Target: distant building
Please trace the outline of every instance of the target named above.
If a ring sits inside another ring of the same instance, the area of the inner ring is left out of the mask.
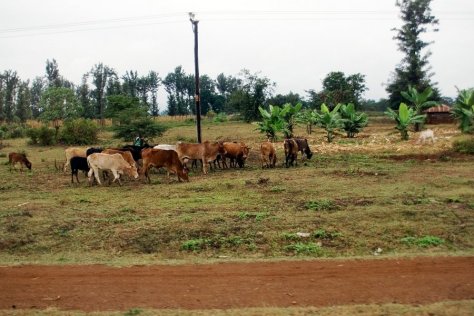
[[[454,119],[451,114],[451,109],[452,108],[447,105],[443,104],[442,105],[434,106],[422,112],[427,115],[426,122],[428,124],[432,124],[453,123]]]

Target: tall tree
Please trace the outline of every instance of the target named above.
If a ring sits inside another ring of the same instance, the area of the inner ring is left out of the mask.
[[[49,58],[46,62],[46,79],[47,77],[49,87],[59,87],[62,85],[61,82],[61,78],[59,72],[59,67],[55,59],[49,60]]]
[[[31,98],[31,94],[29,86],[29,80],[20,83],[18,89],[16,104],[15,115],[21,122],[24,122],[31,117],[31,109],[30,104]]]
[[[168,102],[174,102],[173,103],[172,108],[176,108],[176,115],[184,115],[189,113],[189,91],[190,87],[189,82],[190,81],[188,77],[181,66],[175,68],[174,72],[168,74],[163,81],[164,88],[168,94],[173,96],[173,98],[168,97]],[[168,108],[170,108],[170,104],[168,103]],[[172,113],[171,110],[167,112]]]
[[[4,115],[4,119],[8,122],[12,122],[14,117],[15,99],[16,94],[18,86],[20,79],[18,76],[16,71],[6,70],[2,76],[5,85],[4,104],[4,109],[3,111]]]
[[[391,108],[398,108],[403,99],[400,91],[406,91],[410,85],[419,91],[423,91],[430,86],[433,88],[433,94],[430,100],[438,100],[440,96],[438,91],[430,80],[433,75],[430,71],[428,59],[432,52],[429,51],[423,54],[422,50],[428,46],[430,42],[424,41],[421,37],[422,34],[428,31],[428,27],[432,27],[434,32],[439,31],[436,27],[440,21],[432,15],[430,5],[432,0],[399,0],[395,3],[400,9],[401,14],[400,17],[404,23],[401,28],[393,28],[398,34],[393,38],[398,41],[398,48],[405,56],[395,70],[386,89],[389,94],[389,100]]]
[[[114,69],[99,63],[94,66],[89,73],[92,75],[92,82],[95,88],[92,92],[92,96],[95,102],[96,108],[101,125],[104,126],[105,124],[104,116],[106,107],[106,88],[109,81],[117,78],[117,75]]]
[[[87,74],[83,76],[82,80],[81,85],[77,88],[76,93],[78,100],[79,103],[83,110],[83,117],[86,118],[91,119],[96,117],[94,108],[91,97],[91,92],[88,84],[87,83]]]
[[[31,98],[30,102],[31,106],[31,114],[34,119],[38,118],[41,113],[41,109],[39,105],[42,93],[45,91],[46,86],[46,82],[44,78],[45,77],[41,77],[37,76],[32,82],[30,93]]]

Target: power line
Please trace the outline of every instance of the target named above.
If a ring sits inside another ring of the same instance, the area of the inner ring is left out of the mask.
[[[320,11],[248,11],[203,11],[200,15],[201,21],[212,22],[255,21],[316,21],[339,20],[345,21],[360,20],[370,21],[391,20],[399,20],[398,11],[377,11],[373,10],[357,11],[330,10]],[[0,29],[0,38],[12,38],[54,34],[89,31],[104,30],[128,27],[137,27],[151,25],[179,23],[183,22],[185,14],[180,12],[163,14],[96,20],[68,23],[64,23],[23,27],[4,29]],[[442,21],[474,21],[474,11],[443,11],[435,13],[446,15],[441,18]]]

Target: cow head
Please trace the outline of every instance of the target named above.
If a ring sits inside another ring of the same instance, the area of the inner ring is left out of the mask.
[[[127,175],[136,179],[139,177],[138,172],[136,167],[133,167],[129,165],[128,167],[124,169],[124,170]]]
[[[180,169],[178,169],[178,179],[180,182],[182,178],[185,181],[189,182],[189,169],[185,166],[184,166]]]
[[[31,170],[32,165],[30,161],[25,157],[25,164],[28,169]]]

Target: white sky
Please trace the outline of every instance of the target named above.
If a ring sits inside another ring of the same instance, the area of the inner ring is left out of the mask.
[[[15,69],[23,80],[45,75],[46,59],[57,59],[61,76],[79,85],[82,75],[100,62],[114,68],[121,77],[128,70],[137,70],[140,75],[145,75],[151,70],[157,71],[162,78],[180,64],[187,73],[194,73],[193,33],[187,12],[194,11],[199,22],[199,60],[200,74],[206,74],[215,79],[219,73],[236,76],[243,67],[267,77],[278,84],[274,92],[284,94],[292,91],[306,97],[305,89],[321,90],[321,81],[330,71],[342,71],[347,75],[357,73],[366,74],[366,98],[377,99],[387,96],[384,85],[403,56],[397,49],[397,42],[391,38],[396,34],[391,29],[400,25],[399,8],[395,6],[395,0],[247,0],[242,1],[206,0],[78,0],[5,0],[0,2],[0,71]],[[433,15],[440,20],[439,33],[425,34],[425,39],[435,41],[429,48],[433,54],[429,60],[435,75],[433,79],[443,95],[455,97],[457,88],[474,87],[473,37],[474,31],[474,0],[432,0]],[[160,88],[160,107],[164,109],[164,89]]]

